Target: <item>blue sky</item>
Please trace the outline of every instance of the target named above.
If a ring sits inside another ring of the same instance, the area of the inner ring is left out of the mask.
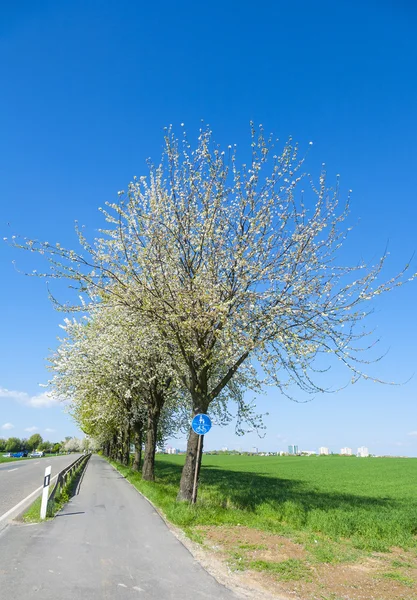
[[[146,173],[146,157],[160,158],[163,127],[172,123],[178,132],[183,121],[191,139],[203,119],[210,124],[220,144],[237,143],[239,148],[247,144],[251,118],[284,140],[291,134],[304,148],[313,139],[308,168],[314,175],[325,161],[330,177],[340,172],[343,190],[353,188],[351,221],[358,223],[343,254],[354,264],[363,257],[372,262],[389,246],[391,254],[386,271],[387,278],[401,268],[417,248],[416,134],[417,130],[417,46],[415,42],[416,7],[412,1],[269,2],[151,3],[75,0],[71,3],[41,2],[10,3],[4,8],[0,25],[1,75],[0,116],[0,231],[2,239],[16,233],[76,246],[73,223],[76,218],[94,235],[102,220],[97,210],[106,200],[114,200],[134,175]],[[261,441],[252,434],[236,439],[231,428],[215,428],[207,437],[205,446],[280,449],[293,442],[306,449],[368,446],[372,452],[417,456],[417,375],[405,385],[394,387],[361,382],[336,395],[318,397],[310,404],[293,404],[271,389],[260,401],[261,412],[269,412],[267,436]],[[31,435],[26,429],[35,427],[47,438],[59,439],[78,431],[59,406],[49,406],[38,384],[47,381],[45,358],[56,343],[62,316],[50,306],[44,282],[18,274],[10,262],[15,258],[19,268],[41,268],[2,243],[0,247],[1,314],[0,437]],[[384,361],[372,367],[372,374],[402,383],[417,371],[416,316],[417,284],[411,284],[380,300],[372,319],[382,339],[381,350],[390,349]],[[71,295],[61,286],[61,299]]]

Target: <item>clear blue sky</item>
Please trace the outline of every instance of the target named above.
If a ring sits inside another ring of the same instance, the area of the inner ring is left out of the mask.
[[[96,207],[115,198],[133,176],[146,173],[146,157],[160,158],[163,126],[185,122],[191,138],[202,118],[211,125],[219,143],[244,145],[248,139],[248,125],[250,118],[284,139],[290,134],[304,146],[315,141],[308,163],[312,174],[326,161],[329,174],[340,173],[344,190],[352,187],[352,221],[360,221],[344,254],[354,263],[363,257],[371,262],[382,253],[388,241],[391,257],[385,274],[396,273],[417,248],[417,111],[417,82],[416,5],[410,0],[286,2],[144,2],[74,0],[70,3],[46,1],[4,4],[0,26],[1,70],[0,119],[0,237],[16,233],[75,246],[74,219],[86,224],[92,235],[102,222]],[[207,447],[258,447],[273,451],[293,442],[306,449],[367,445],[372,452],[417,455],[417,375],[403,387],[391,387],[360,383],[336,395],[319,397],[307,405],[293,404],[271,389],[261,402],[261,409],[269,412],[267,436],[261,442],[253,435],[235,438],[231,429],[214,429],[206,439]],[[28,259],[4,244],[0,245],[1,317],[0,403],[0,437],[30,435],[25,429],[35,427],[46,437],[56,439],[76,433],[76,428],[58,406],[45,407],[40,384],[48,379],[44,358],[55,344],[62,316],[50,307],[44,282],[19,275],[10,263],[14,257],[23,269]],[[401,382],[417,371],[417,284],[410,284],[380,301],[373,319],[382,338],[381,349],[391,348],[383,362],[372,368],[372,374]],[[15,427],[1,430],[6,423]]]

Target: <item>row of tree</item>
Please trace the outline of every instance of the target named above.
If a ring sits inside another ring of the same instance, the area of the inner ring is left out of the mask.
[[[12,437],[5,439],[0,438],[0,452],[14,452],[27,451],[29,452],[37,450],[48,452],[52,451],[57,453],[61,447],[61,443],[54,443],[44,440],[39,433],[35,433],[27,439],[23,438]]]
[[[35,433],[27,439],[25,438],[11,437],[7,439],[3,438],[0,438],[0,452],[32,452],[36,450],[43,452],[51,452],[55,454],[62,451],[71,450],[74,445],[74,451],[82,451],[88,442],[83,440],[79,440],[76,438],[67,437],[63,442],[51,442],[43,439],[40,433]]]
[[[11,437],[7,439],[0,438],[0,452],[23,452],[42,451],[46,453],[52,453],[56,454],[60,452],[81,452],[95,449],[94,441],[85,438],[81,439],[74,437],[66,437],[62,442],[51,442],[43,439],[39,433],[35,433],[27,439],[23,438]]]
[[[135,178],[102,212],[107,224],[90,244],[82,228],[76,227],[82,251],[63,248],[61,244],[14,238],[15,246],[48,256],[51,268],[40,276],[67,280],[79,291],[80,304],[62,304],[51,295],[57,309],[81,311],[80,318],[66,319],[60,345],[49,361],[54,374],[50,383],[53,393],[70,402],[71,413],[85,433],[95,438],[107,454],[128,463],[131,442],[136,443],[135,470],[140,468],[143,442],[146,449],[141,473],[145,479],[153,480],[156,444],[166,436],[187,430],[188,442],[178,499],[191,501],[199,438],[190,428],[190,418],[199,413],[210,413],[219,424],[230,421],[232,402],[236,407],[238,433],[243,431],[245,423],[258,430],[263,424],[252,404],[246,401],[248,389],[257,393],[266,385],[274,385],[290,399],[297,388],[306,394],[330,391],[323,373],[335,363],[345,365],[352,383],[365,376],[364,367],[373,357],[366,359],[363,322],[369,313],[369,300],[404,283],[406,269],[385,283],[378,280],[386,255],[370,268],[361,261],[350,267],[336,262],[349,228],[344,225],[349,203],[339,206],[339,183],[329,189],[324,166],[316,183],[303,171],[304,157],[300,157],[297,145],[290,140],[276,153],[272,138],[252,126],[251,147],[245,163],[238,167],[235,146],[223,151],[213,143],[210,129],[201,129],[195,149],[191,147],[184,132],[182,144],[167,130],[161,164],[150,166],[149,177]]]
[[[40,441],[36,440],[35,442],[32,438],[27,439],[23,438],[11,437],[7,439],[0,438],[0,452],[29,452],[39,450],[46,452],[59,452],[61,445],[60,443],[54,443],[47,441],[43,441],[40,435]],[[35,434],[37,439],[39,434]]]

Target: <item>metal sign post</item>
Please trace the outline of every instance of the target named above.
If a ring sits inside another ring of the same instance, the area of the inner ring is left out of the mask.
[[[46,517],[47,508],[49,493],[49,488],[51,476],[51,466],[47,466],[45,470],[44,480],[44,484],[43,488],[41,506],[40,517],[43,521]]]
[[[199,436],[198,439],[197,454],[195,468],[193,488],[192,499],[191,503],[196,504],[197,484],[199,470],[201,450],[202,439],[207,432],[211,429],[212,425],[211,421],[208,415],[204,414],[197,414],[193,419],[192,424],[192,428],[195,433]]]

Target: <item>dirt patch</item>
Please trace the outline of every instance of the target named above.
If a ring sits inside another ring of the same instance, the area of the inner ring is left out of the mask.
[[[400,580],[392,580],[383,576],[389,572],[381,569],[379,565],[375,565],[373,561],[361,564],[341,565],[332,565],[324,564],[315,566],[315,579],[310,583],[300,583],[297,590],[301,598],[315,599],[321,598],[342,600],[400,600],[416,600],[416,594],[410,586],[414,586],[417,580],[410,578],[406,573],[398,573]]]
[[[363,555],[355,562],[345,562],[337,564],[329,564],[315,560],[313,555],[303,545],[285,537],[240,526],[236,527],[217,527],[211,526],[197,528],[198,534],[203,537],[207,560],[211,553],[213,559],[227,567],[235,585],[247,591],[250,598],[253,589],[253,597],[262,597],[262,592],[268,597],[296,600],[417,600],[417,558],[415,553],[394,548],[390,553],[374,553],[368,556]],[[297,570],[297,565],[304,568]],[[289,567],[285,571],[282,566]]]
[[[293,558],[302,560],[307,558],[306,552],[302,545],[293,542],[287,538],[277,535],[270,534],[257,530],[239,526],[240,527],[202,527],[198,528],[198,532],[202,534],[205,539],[205,543],[214,550],[219,549],[226,550],[246,551],[247,555],[254,559],[270,561],[281,561]]]

